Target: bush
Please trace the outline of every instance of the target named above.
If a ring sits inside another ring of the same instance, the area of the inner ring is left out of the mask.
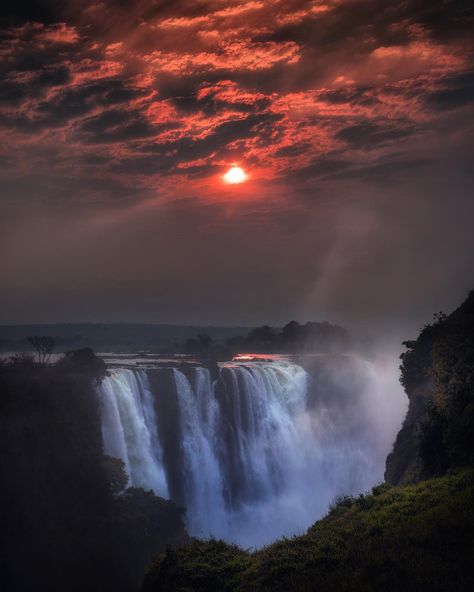
[[[344,497],[326,517],[315,524],[305,535],[280,541],[258,552],[250,553],[231,545],[216,541],[193,541],[191,545],[159,557],[145,578],[142,592],[226,591],[231,592],[338,592],[342,591],[375,592],[382,590],[389,592],[418,592],[423,589],[437,592],[473,590],[474,582],[474,470],[469,469],[407,487],[378,486],[376,494],[352,498]]]

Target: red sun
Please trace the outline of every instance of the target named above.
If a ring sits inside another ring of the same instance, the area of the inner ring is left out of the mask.
[[[247,180],[248,176],[242,168],[238,166],[233,166],[223,175],[223,179],[225,183],[230,184],[239,184],[244,182]]]

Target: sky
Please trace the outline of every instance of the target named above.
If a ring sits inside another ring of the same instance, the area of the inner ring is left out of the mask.
[[[430,320],[434,311],[454,309],[474,285],[473,109],[474,81],[472,3],[467,1],[394,0],[187,0],[136,0],[7,2],[0,9],[0,323],[61,322],[149,322],[226,325],[283,324],[291,319],[339,322],[347,326],[411,332]],[[240,166],[248,176],[242,184],[226,184],[223,175],[233,166]]]

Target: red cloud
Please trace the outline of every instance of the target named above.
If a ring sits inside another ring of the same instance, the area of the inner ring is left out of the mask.
[[[436,123],[424,95],[441,89],[444,79],[467,69],[466,41],[436,39],[427,27],[402,13],[393,21],[382,11],[371,18],[353,15],[353,23],[347,21],[349,1],[275,0],[271,2],[203,2],[193,12],[184,6],[155,6],[140,0],[124,19],[118,9],[105,1],[82,12],[80,21],[46,25],[32,22],[5,30],[0,43],[0,56],[3,61],[3,102],[0,119],[14,152],[25,168],[44,167],[45,153],[49,155],[51,176],[63,177],[66,170],[79,177],[93,169],[101,179],[138,188],[176,184],[176,175],[212,175],[225,163],[237,160],[276,176],[295,175],[299,170],[322,177],[343,165],[327,164],[328,159],[358,163],[363,158],[373,160],[402,149]],[[326,158],[324,167],[313,164]]]
[[[152,66],[157,73],[162,72],[177,75],[189,75],[199,72],[203,73],[215,70],[231,71],[242,70],[263,70],[271,68],[279,63],[294,64],[299,60],[299,48],[294,42],[276,43],[272,42],[262,43],[253,43],[245,40],[219,44],[215,51],[203,51],[195,53],[183,52],[154,51],[150,54],[144,56],[144,61]]]
[[[65,23],[59,23],[42,29],[42,31],[37,35],[37,39],[46,43],[69,44],[75,44],[79,39],[79,35],[75,27],[70,27]]]

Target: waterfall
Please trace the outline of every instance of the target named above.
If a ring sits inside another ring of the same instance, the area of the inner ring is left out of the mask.
[[[189,530],[197,535],[216,534],[223,536],[220,529],[224,516],[223,483],[217,455],[218,440],[215,436],[217,426],[214,415],[217,409],[212,409],[213,400],[209,372],[201,368],[196,372],[196,386],[194,390],[189,381],[183,373],[175,369],[173,370],[180,414],[180,424],[182,437],[185,502],[188,509],[188,519],[187,523]]]
[[[367,435],[367,422],[360,405],[348,404],[336,388],[334,398],[326,397],[327,382],[312,385],[307,373],[297,364],[281,360],[268,362],[231,362],[222,364],[217,380],[212,382],[209,370],[203,367],[156,369],[112,369],[100,387],[104,453],[123,459],[131,485],[145,488],[185,506],[188,531],[194,536],[222,538],[246,546],[257,546],[268,543],[280,536],[302,532],[324,513],[337,494],[361,491],[374,483],[384,471],[374,455],[373,443]],[[362,392],[369,388],[365,381],[373,380],[369,371],[361,378]],[[366,371],[359,365],[356,372]]]
[[[102,405],[102,431],[105,454],[122,459],[125,464],[126,469],[131,485],[151,489],[158,495],[168,498],[168,490],[162,462],[162,452],[158,435],[153,400],[146,374],[143,370],[135,372],[128,369],[123,369],[111,372],[104,380],[100,389]]]

